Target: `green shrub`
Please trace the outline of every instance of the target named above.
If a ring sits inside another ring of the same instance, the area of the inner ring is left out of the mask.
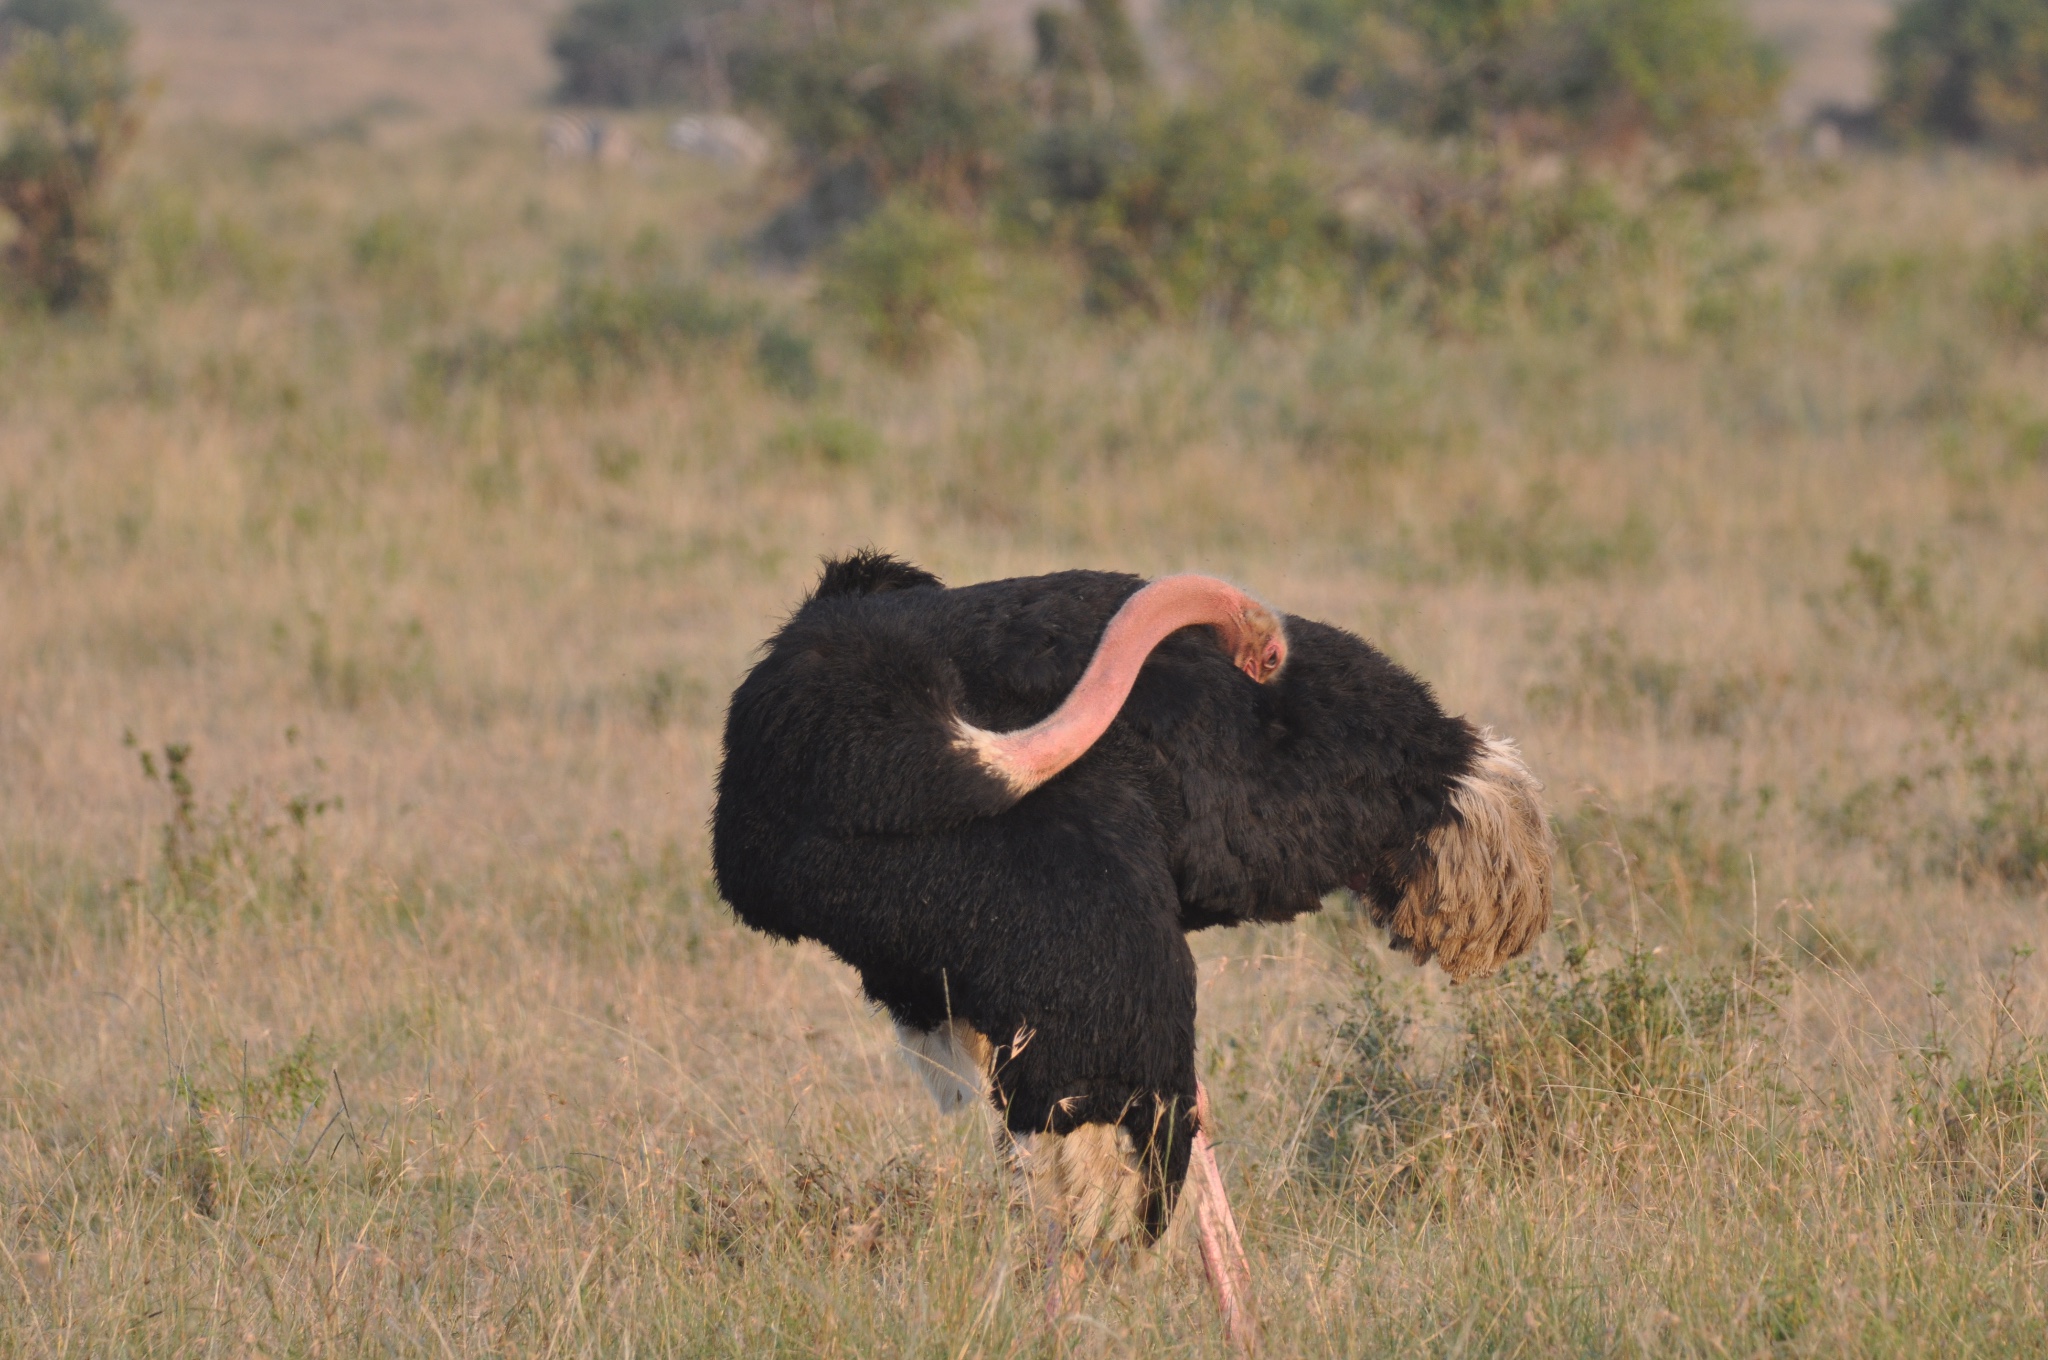
[[[198,282],[205,237],[196,207],[189,195],[174,190],[158,192],[143,204],[137,215],[134,232],[144,280],[159,293],[169,295],[186,291]]]
[[[1954,1187],[1959,1204],[1991,1216],[2016,1208],[2035,1217],[2048,1207],[2048,1167],[2043,1166],[2041,1149],[2048,1138],[2048,1047],[2014,1023],[2019,967],[2035,951],[2018,947],[1990,987],[1993,1015],[1988,1041],[1976,1056],[1957,1052],[1958,1028],[1930,1004],[1931,1028],[1921,1043],[1903,1054],[1907,1078],[1893,1097],[1913,1137],[1915,1158],[1941,1171]]]
[[[382,212],[373,217],[350,237],[349,248],[352,262],[358,271],[372,277],[390,277],[408,272],[431,252],[428,226],[416,216],[395,212]]]
[[[892,40],[861,32],[841,41],[816,41],[786,49],[769,46],[752,49],[736,62],[739,89],[746,102],[780,123],[804,171],[805,191],[766,224],[753,242],[758,254],[785,265],[800,264],[869,216],[886,198],[905,191],[958,213],[972,212],[1000,180],[1025,123],[1017,82],[998,72],[987,50],[972,44],[934,53],[916,34]]]
[[[1549,329],[1630,325],[1637,306],[1630,284],[1652,267],[1660,246],[1684,229],[1680,214],[1653,202],[1626,206],[1609,179],[1563,165],[1564,177],[1553,183],[1529,183],[1516,174],[1508,157],[1478,139],[1465,139],[1454,155],[1413,156],[1386,169],[1369,195],[1373,206],[1351,222],[1352,246],[1367,290],[1444,332],[1485,330],[1509,314]]]
[[[1838,309],[1847,317],[1858,320],[1870,320],[1897,306],[1912,295],[1930,273],[1929,262],[1923,254],[1907,252],[1880,256],[1862,256],[1846,259],[1833,269],[1829,281],[1829,290]]]
[[[766,451],[776,458],[793,461],[813,460],[835,467],[859,466],[874,462],[884,449],[881,437],[870,425],[851,417],[828,412],[804,420],[785,423],[767,440]]]
[[[1977,300],[1994,323],[2010,335],[2048,339],[2048,228],[2041,228],[2024,237],[1996,244],[1988,253],[1976,289]]]
[[[1452,521],[1448,531],[1451,545],[1459,564],[1484,568],[1499,575],[1520,574],[1537,585],[1556,578],[1603,579],[1648,567],[1656,558],[1660,538],[1654,525],[1639,511],[1630,511],[1608,530],[1588,524],[1571,511],[1565,490],[1554,481],[1542,478],[1526,489],[1520,510],[1509,513],[1490,505],[1476,505]]]
[[[1310,168],[1257,112],[1218,104],[1187,107],[1130,120],[1056,125],[1038,138],[1026,158],[1032,179],[1026,208],[1075,249],[1087,268],[1087,304],[1097,312],[1135,308],[1158,315],[1210,313],[1234,320],[1292,321],[1340,302],[1351,270],[1342,227]]]
[[[2012,656],[2022,665],[2034,669],[2048,671],[2048,616],[2044,616],[2033,623],[2031,628],[2015,636],[2011,642]]]
[[[1690,1126],[1716,1120],[1718,1088],[1757,1060],[1778,974],[1770,968],[1743,975],[1726,969],[1690,976],[1675,975],[1644,949],[1632,950],[1601,971],[1591,967],[1592,949],[1583,945],[1568,951],[1562,971],[1517,964],[1496,981],[1469,989],[1447,1053],[1420,1055],[1409,1039],[1416,1017],[1389,1002],[1377,976],[1362,984],[1338,1014],[1336,1056],[1324,1066],[1325,1091],[1310,1125],[1309,1158],[1328,1183],[1381,1195],[1387,1190],[1444,1194],[1461,1173],[1501,1182],[1526,1173],[1541,1161],[1597,1161],[1595,1149],[1675,1117]]]
[[[1309,461],[1359,472],[1399,465],[1419,455],[1446,456],[1468,451],[1478,439],[1467,410],[1459,401],[1443,401],[1430,374],[1401,349],[1385,344],[1377,334],[1339,331],[1318,346],[1308,364],[1302,391],[1278,409],[1279,427]]]
[[[12,286],[30,303],[56,310],[105,304],[110,288],[116,240],[99,202],[111,173],[140,130],[140,114],[128,61],[129,32],[117,15],[96,0],[11,0],[0,12],[0,139],[0,206],[15,219],[17,230],[3,261]]]
[[[970,319],[985,288],[973,233],[955,218],[900,195],[842,240],[827,263],[824,298],[856,319],[868,349],[891,363],[911,366],[929,357],[948,325]]]
[[[1651,207],[1626,208],[1604,177],[1578,168],[1535,184],[1519,173],[1527,143],[1599,148],[1655,138],[1684,151],[1681,187],[1722,198],[1743,188],[1749,129],[1771,100],[1776,68],[1723,0],[1566,0],[1530,8],[1492,0],[1449,11],[1413,0],[1331,0],[1330,6],[1262,0],[1321,55],[1310,102],[1269,69],[1237,72],[1216,94],[1168,103],[1148,94],[1142,53],[1119,0],[1091,0],[1076,10],[1040,14],[1036,69],[1020,81],[975,47],[938,52],[913,38],[922,5],[878,6],[832,40],[786,41],[770,22],[755,29],[732,63],[740,97],[780,123],[808,178],[803,193],[758,233],[759,254],[795,265],[902,192],[964,220],[994,203],[1014,238],[1066,255],[1079,267],[1089,310],[1289,325],[1342,313],[1370,295],[1448,328],[1473,329],[1508,311],[1554,327],[1630,317],[1626,278],[1656,254]],[[1413,58],[1430,99],[1384,110],[1413,135],[1378,149],[1368,192],[1386,210],[1357,212],[1356,120],[1330,106],[1375,107],[1348,76],[1398,49]],[[1696,328],[1726,330],[1742,318],[1741,269],[1709,277],[1691,314]],[[898,309],[869,331],[875,349],[909,359],[924,323],[902,324]],[[1225,66],[1250,30],[1230,19],[1191,32]],[[1456,133],[1450,149],[1420,142]],[[875,239],[901,237],[900,222]]]
[[[559,20],[550,38],[550,50],[561,71],[558,97],[566,101],[624,107],[675,102],[716,102],[727,93],[725,65],[738,30],[739,6],[731,0],[581,0]]]
[[[437,232],[431,219],[412,211],[387,211],[376,214],[349,235],[348,254],[356,275],[381,289],[389,316],[395,323],[440,318],[447,309],[447,272]]]
[[[1448,1094],[1445,1083],[1431,1081],[1418,1070],[1417,1056],[1408,1035],[1415,1022],[1411,1012],[1388,1002],[1384,980],[1376,973],[1366,977],[1335,1016],[1336,1057],[1327,1068],[1328,1083],[1311,1126],[1310,1159],[1325,1175],[1341,1175],[1362,1159],[1383,1166],[1441,1130]]]
[[[642,450],[635,446],[616,439],[600,437],[591,449],[593,470],[601,480],[619,485],[630,484],[645,462],[645,456]]]
[[[1359,176],[1346,147],[1357,122],[1309,100],[1268,71],[1239,72],[1216,94],[1168,103],[1148,94],[1142,53],[1119,0],[1090,0],[1075,11],[1040,14],[1036,69],[1020,81],[972,46],[938,53],[916,38],[917,2],[858,11],[832,41],[795,39],[764,21],[733,56],[739,97],[780,123],[806,174],[804,191],[758,233],[754,247],[764,258],[798,264],[902,192],[964,219],[996,204],[1013,237],[1066,255],[1080,267],[1088,309],[1287,325],[1343,312],[1367,293],[1460,329],[1504,309],[1562,326],[1622,313],[1627,270],[1654,255],[1648,209],[1626,210],[1598,176],[1576,172],[1534,187],[1517,178],[1516,156],[1489,139],[1601,145],[1652,134],[1688,152],[1681,184],[1723,197],[1741,187],[1747,128],[1769,101],[1775,69],[1720,0],[1579,0],[1530,11],[1484,6],[1460,19],[1406,0],[1336,0],[1339,16],[1269,1],[1338,68],[1357,54],[1350,39],[1406,23],[1413,50],[1458,77],[1429,111],[1401,115],[1413,134],[1472,134],[1447,154],[1411,139],[1372,179],[1389,212],[1358,214],[1334,190]],[[1503,93],[1467,71],[1474,52],[1514,55],[1535,81],[1545,62],[1579,63],[1586,78]],[[894,319],[869,328],[876,349],[911,358],[925,327]],[[1741,300],[1724,279],[1693,310],[1700,327],[1731,325]],[[1247,31],[1229,21],[1192,31],[1226,65]],[[1357,103],[1328,80],[1316,87],[1331,100]],[[877,241],[902,237],[900,223],[878,230]]]
[[[1257,5],[1306,36],[1317,54],[1303,88],[1425,135],[1479,133],[1612,146],[1649,134],[1711,156],[1722,154],[1749,125],[1769,111],[1781,76],[1779,59],[1750,32],[1739,8],[1726,0],[1312,0],[1256,0]]]
[[[1857,615],[1887,631],[1931,633],[1940,630],[1941,612],[1936,600],[1934,575],[1924,551],[1911,563],[1900,563],[1883,551],[1858,545],[1852,546],[1846,559],[1850,577],[1835,591],[1835,603],[1847,614]]]
[[[1560,974],[1525,966],[1474,998],[1466,1024],[1468,1042],[1460,1083],[1486,1091],[1505,1125],[1528,1144],[1554,1137],[1570,1123],[1571,1106],[1588,1093],[1598,1105],[1621,1098],[1651,1098],[1664,1108],[1687,1115],[1702,1114],[1716,1084],[1752,1056],[1747,1043],[1774,1007],[1760,984],[1774,980],[1768,975],[1747,978],[1725,969],[1687,978],[1671,972],[1648,951],[1637,947],[1604,972],[1589,971],[1582,953]]]
[[[755,352],[756,367],[764,384],[770,389],[799,400],[808,400],[819,392],[823,383],[816,364],[815,345],[810,338],[778,322],[764,328],[757,341]]]
[[[1147,75],[1143,54],[1122,0],[1082,0],[1078,9],[1071,11],[1046,6],[1033,15],[1033,32],[1036,46],[1034,90],[1042,107],[1054,117],[1103,117],[1113,111],[1123,96],[1143,87]]]
[[[131,37],[131,27],[109,0],[5,0],[0,5],[0,49],[21,32],[38,32],[55,37],[76,32],[95,42],[108,45],[121,45]]]
[[[1532,710],[1547,717],[1571,717],[1620,725],[1631,724],[1648,717],[1660,720],[1668,718],[1684,683],[1685,669],[1681,664],[1634,651],[1620,629],[1586,629],[1575,637],[1570,657],[1548,678],[1530,687],[1525,696]]]
[[[1636,809],[1613,811],[1590,802],[1557,823],[1558,843],[1591,917],[1607,922],[1662,917],[1697,928],[1717,921],[1749,928],[1753,907],[1752,858],[1729,825],[1733,811],[1724,804],[1717,817],[1692,788],[1661,790]]]
[[[1921,133],[1988,145],[2032,161],[2048,160],[2048,9],[2036,0],[1907,0],[1878,44],[1884,74],[1880,107],[1887,122],[1901,133]]]
[[[554,307],[511,336],[478,333],[456,344],[429,349],[418,360],[418,376],[431,387],[444,388],[464,383],[492,383],[530,396],[551,377],[567,376],[579,391],[591,391],[609,374],[639,372],[663,363],[674,365],[707,348],[723,348],[739,338],[748,325],[746,312],[720,301],[699,283],[665,278],[638,284],[574,281],[564,287]]]
[[[236,914],[248,920],[267,915],[281,917],[320,909],[320,888],[313,874],[319,820],[343,807],[340,797],[306,791],[275,803],[244,793],[230,798],[223,807],[199,794],[190,743],[167,743],[155,752],[124,732],[123,745],[135,752],[143,779],[160,788],[169,806],[159,830],[160,864],[146,876],[161,892],[156,910],[205,928],[218,927]]]
[[[1967,882],[1998,884],[2023,892],[2048,890],[2048,770],[2034,763],[2024,749],[1997,756],[1977,751],[1964,762],[1961,772],[1968,795],[1963,813],[1939,818],[1926,829],[1929,868],[1954,874]]]
[[[1810,813],[1822,831],[1842,844],[1868,842],[1902,883],[1923,874],[2026,894],[2048,892],[2048,772],[2024,747],[1986,751],[1966,727],[1951,757],[1913,772],[1865,780],[1839,800],[1816,798]]]
[[[754,50],[737,63],[740,96],[779,122],[798,156],[815,171],[857,160],[865,165],[883,193],[914,184],[931,200],[964,206],[978,200],[1001,170],[1005,153],[1023,131],[1023,113],[1015,81],[1001,75],[988,51],[973,44],[934,52],[913,41],[858,36],[844,41],[810,43],[790,51]]]

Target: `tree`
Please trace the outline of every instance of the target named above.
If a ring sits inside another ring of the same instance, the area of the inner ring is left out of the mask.
[[[583,0],[567,12],[555,29],[549,47],[563,74],[558,94],[566,101],[624,107],[674,103],[722,106],[730,96],[726,69],[735,37],[731,30],[741,16],[736,0]]]
[[[1882,108],[1886,121],[1898,132],[1927,134],[1990,146],[2034,162],[2048,162],[2048,7],[2039,0],[1907,0],[1879,44],[1884,73]]]
[[[0,261],[13,288],[28,302],[55,310],[103,305],[109,295],[115,239],[99,203],[107,180],[141,127],[135,84],[128,65],[130,29],[104,0],[9,0],[0,13],[0,206],[16,220],[17,232]]]

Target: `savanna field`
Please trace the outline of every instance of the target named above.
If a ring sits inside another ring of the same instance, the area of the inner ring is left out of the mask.
[[[2048,179],[2006,157],[1937,145],[1810,156],[1791,135],[1768,140],[1742,193],[1659,196],[1621,186],[1564,247],[1504,253],[1476,276],[1318,291],[1280,267],[1228,305],[1102,307],[1095,266],[999,220],[883,212],[936,263],[910,323],[873,304],[885,237],[792,269],[760,266],[745,242],[794,193],[786,155],[757,172],[667,151],[657,115],[624,115],[640,149],[619,164],[544,156],[537,104],[431,110],[362,97],[354,114],[261,126],[193,114],[175,83],[108,191],[123,243],[104,310],[0,310],[0,1347],[6,1355],[1227,1355],[1191,1245],[1176,1233],[1141,1267],[1097,1276],[1057,1327],[1045,1320],[1037,1237],[1011,1206],[989,1112],[939,1117],[844,965],[739,928],[711,883],[706,831],[725,697],[828,555],[873,544],[959,583],[1077,566],[1226,575],[1288,611],[1351,627],[1430,680],[1446,707],[1515,735],[1548,790],[1559,849],[1558,922],[1529,963],[1456,988],[1394,954],[1341,894],[1300,924],[1198,935],[1200,1066],[1253,1271],[1268,1355],[2028,1355],[2048,1343],[2048,644]]]

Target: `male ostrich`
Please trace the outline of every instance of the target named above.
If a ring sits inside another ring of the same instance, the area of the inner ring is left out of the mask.
[[[832,563],[731,698],[713,822],[714,867],[721,892],[746,924],[779,938],[817,940],[858,971],[868,997],[886,1009],[942,1108],[961,1108],[988,1090],[1007,1127],[1022,1181],[1054,1234],[1053,1293],[1091,1249],[1158,1236],[1194,1160],[1203,1256],[1233,1337],[1247,1342],[1241,1259],[1206,1137],[1195,1065],[1196,970],[1184,934],[1214,925],[1294,919],[1340,886],[1356,891],[1396,946],[1460,979],[1489,971],[1528,948],[1550,918],[1550,848],[1537,786],[1511,743],[1442,711],[1425,685],[1359,638],[1328,624],[1277,615],[1222,580],[1075,571],[947,589],[934,575],[886,555],[865,551]]]

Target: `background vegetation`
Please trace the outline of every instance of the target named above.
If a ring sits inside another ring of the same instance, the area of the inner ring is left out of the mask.
[[[10,0],[0,7],[0,185],[0,206],[11,218],[12,234],[3,259],[7,289],[15,303],[57,309],[104,306],[112,282],[114,241],[100,201],[108,179],[136,135],[140,122],[135,83],[127,67],[129,27],[103,0]]]
[[[0,1352],[1224,1354],[1185,1242],[1045,1323],[1028,1228],[1008,1211],[985,1120],[939,1121],[839,964],[740,932],[710,889],[703,836],[723,698],[828,551],[879,543],[961,581],[1077,564],[1226,573],[1293,611],[1355,627],[1431,678],[1449,706],[1517,734],[1550,788],[1564,863],[1559,926],[1528,968],[1456,990],[1387,956],[1341,899],[1311,922],[1201,938],[1201,1052],[1275,1354],[2024,1354],[2042,1349],[2048,1095],[2040,941],[2048,865],[2048,190],[2001,146],[1803,155],[1764,121],[1769,64],[1739,65],[1696,140],[1618,79],[1536,116],[1498,83],[1458,87],[1422,10],[1186,12],[1163,30],[1102,6],[1039,23],[1020,53],[854,63],[797,31],[759,38],[794,56],[774,84],[723,29],[733,99],[782,139],[763,174],[648,150],[622,166],[546,159],[532,109],[450,126],[388,106],[288,129],[159,120],[102,201],[118,235],[99,311],[17,299],[0,323]],[[1490,54],[1559,50],[1618,70],[1616,26],[1567,7],[1473,12]],[[780,256],[760,246],[769,223],[858,181],[866,204]],[[1752,53],[1729,12],[1671,6],[1641,23],[1707,26]],[[1385,106],[1391,70],[1435,93]]]
[[[1893,128],[1988,145],[2035,164],[2048,157],[2048,14],[2022,0],[1907,0],[1881,43],[1885,72],[1882,109]]]

